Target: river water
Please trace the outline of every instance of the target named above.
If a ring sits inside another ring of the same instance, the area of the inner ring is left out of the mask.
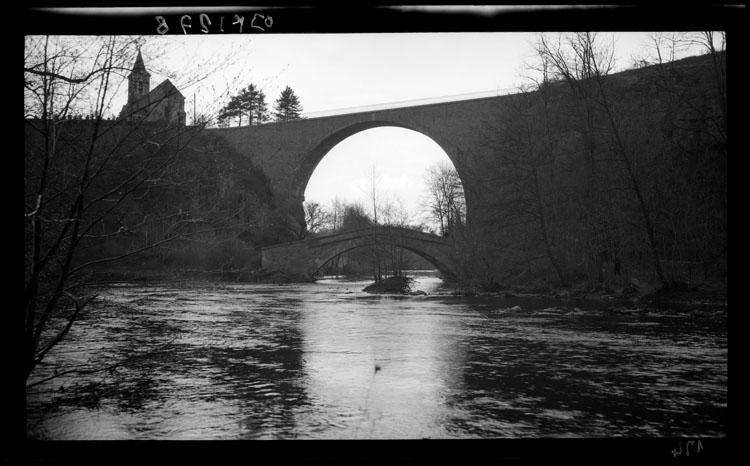
[[[693,314],[670,309],[640,309],[633,303],[520,298],[451,296],[439,278],[418,277],[416,286],[429,296],[370,295],[361,291],[368,282],[328,279],[309,284],[279,285],[210,283],[120,284],[98,290],[100,297],[34,373],[30,382],[42,380],[56,372],[63,375],[28,389],[30,426],[35,437],[45,439],[229,439],[310,439],[475,438],[726,436],[727,406],[727,308],[705,309]]]

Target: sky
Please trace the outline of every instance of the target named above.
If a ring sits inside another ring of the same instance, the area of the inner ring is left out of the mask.
[[[238,83],[243,86],[251,82],[263,88],[269,101],[274,100],[286,86],[290,86],[301,99],[306,114],[356,107],[482,92],[494,92],[512,89],[524,82],[525,63],[533,58],[533,43],[538,33],[376,33],[370,34],[270,34],[264,35],[152,36],[143,48],[144,59],[149,66],[149,52],[157,54],[160,67],[165,61],[160,53],[165,41],[174,57],[169,69],[184,69],[188,75],[191,65],[202,59],[230,49],[236,62],[232,67],[221,70],[213,79],[195,85],[182,87],[176,83],[191,105],[195,95],[199,108],[214,101],[217,93],[211,91],[210,86],[215,83],[218,88],[236,74],[240,76]],[[632,54],[639,54],[648,43],[647,33],[639,32],[599,33],[604,40],[615,38],[619,66],[630,66]]]
[[[168,69],[177,72],[177,85],[185,97],[189,123],[192,119],[193,102],[198,113],[208,110],[225,101],[220,93],[228,88],[239,89],[252,82],[264,90],[270,108],[285,86],[291,87],[300,99],[305,117],[322,116],[333,110],[337,113],[362,110],[372,105],[458,96],[506,93],[528,81],[524,76],[529,62],[533,60],[533,44],[539,33],[501,33],[272,34],[197,36],[151,36],[141,49],[146,66],[152,74],[152,88],[164,79],[156,69]],[[423,221],[424,179],[427,168],[439,162],[451,163],[447,156],[434,141],[421,134],[398,128],[377,128],[356,134],[333,148],[318,166],[305,191],[306,200],[328,205],[337,197],[341,200],[365,202],[374,171],[378,180],[377,187],[381,198],[401,201],[416,223]],[[614,40],[617,69],[630,68],[634,58],[648,55],[650,43],[648,32],[601,32],[598,36],[606,41]],[[233,58],[234,65],[220,69],[198,84],[190,85],[179,81],[180,69],[188,74],[203,61],[223,55]],[[160,53],[165,45],[171,52],[166,60]]]

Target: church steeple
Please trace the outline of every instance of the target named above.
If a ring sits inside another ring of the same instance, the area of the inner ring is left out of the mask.
[[[131,103],[141,99],[150,92],[150,73],[146,70],[140,49],[139,47],[137,56],[130,75],[129,74],[128,97],[128,103]]]
[[[141,53],[141,51],[139,47],[137,57],[133,67],[133,71],[141,71],[146,73],[147,74]]]

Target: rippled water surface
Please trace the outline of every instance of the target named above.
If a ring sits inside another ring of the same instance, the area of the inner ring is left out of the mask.
[[[727,329],[725,309],[703,310],[699,315],[669,310],[652,310],[605,302],[555,301],[536,298],[467,297],[441,294],[441,280],[422,276],[416,285],[430,296],[377,296],[360,291],[368,283],[329,279],[301,285],[214,284],[200,283],[113,286],[100,291],[100,297],[33,375],[32,382],[75,368],[89,371],[68,373],[29,389],[30,419],[35,436],[50,439],[490,438],[654,436],[725,436],[727,411]]]

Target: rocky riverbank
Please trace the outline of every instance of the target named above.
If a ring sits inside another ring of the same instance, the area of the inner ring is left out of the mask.
[[[675,282],[661,288],[636,282],[621,288],[611,289],[600,287],[587,287],[580,285],[569,288],[551,289],[514,289],[487,292],[471,287],[458,289],[450,294],[464,296],[502,296],[506,297],[541,296],[564,300],[569,299],[581,299],[611,301],[626,301],[654,305],[704,305],[727,306],[727,286],[725,281],[721,281],[692,284]],[[284,272],[271,272],[260,270],[222,270],[182,269],[154,269],[131,267],[119,267],[98,270],[91,273],[86,278],[86,282],[114,282],[119,281],[146,282],[182,281],[187,280],[278,284],[311,282],[310,277]],[[408,277],[389,277],[366,287],[363,291],[380,294],[426,295],[422,290],[412,290],[413,279]]]
[[[120,267],[98,270],[90,273],[85,281],[94,283],[123,281],[134,282],[165,282],[191,280],[198,281],[238,282],[251,283],[268,283],[275,284],[312,282],[310,278],[302,275],[283,272],[244,269],[240,270],[214,270],[192,269],[148,269],[129,267]]]
[[[627,301],[657,306],[672,305],[688,306],[693,305],[708,305],[722,307],[727,307],[727,282],[717,282],[690,284],[679,282],[673,282],[661,288],[639,283],[632,283],[623,288],[611,289],[600,287],[591,287],[579,286],[549,290],[545,289],[516,289],[501,291],[484,292],[471,289],[454,291],[453,294],[467,296],[502,296],[508,298],[530,296],[546,297],[564,300],[569,299],[580,299],[610,301]]]

